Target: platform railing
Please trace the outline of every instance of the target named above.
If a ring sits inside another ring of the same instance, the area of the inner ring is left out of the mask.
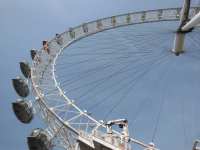
[[[95,130],[92,134],[92,135],[105,141],[113,145],[121,148],[125,150],[131,150],[131,146],[130,144],[125,142],[121,140],[121,137],[113,135],[114,134],[107,134],[102,132],[98,130]]]

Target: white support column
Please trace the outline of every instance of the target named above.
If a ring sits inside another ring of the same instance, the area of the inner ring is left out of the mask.
[[[180,55],[179,54],[184,52],[183,48],[185,39],[185,33],[183,33],[181,29],[182,29],[183,25],[184,26],[188,19],[190,7],[191,0],[185,0],[184,3],[183,8],[180,19],[180,23],[178,29],[177,28],[174,44],[174,48],[173,46],[172,52],[175,53],[176,56]]]
[[[192,150],[199,150],[200,148],[198,147],[196,147],[199,142],[200,144],[200,141],[197,139],[196,139]]]
[[[181,53],[185,53],[184,52],[183,48],[185,39],[185,34],[180,33],[176,33],[174,44],[174,46],[172,50],[172,52],[176,54],[177,56]]]
[[[200,11],[196,16],[187,23],[182,29],[182,31],[186,31],[191,28],[195,27],[196,25],[200,24]]]

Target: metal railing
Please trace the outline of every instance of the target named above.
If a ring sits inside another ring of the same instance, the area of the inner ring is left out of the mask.
[[[111,134],[107,134],[102,132],[98,130],[95,130],[92,135],[105,141],[113,145],[123,149],[126,150],[131,150],[131,146],[130,144],[123,141],[122,141],[121,137],[118,136],[114,137],[115,136]]]

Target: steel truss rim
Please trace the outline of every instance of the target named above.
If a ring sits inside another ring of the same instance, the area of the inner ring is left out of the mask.
[[[138,24],[155,22],[168,21],[176,21],[180,19],[181,18],[177,17],[173,15],[171,16],[167,16],[172,18],[164,19],[158,19],[158,18],[152,21],[147,19],[145,21],[141,21],[140,17],[140,22],[136,22],[128,23],[123,22],[119,24],[112,26],[113,25],[108,25],[102,28],[96,28],[96,30],[91,31],[87,33],[82,32],[83,34],[73,39],[71,39],[71,41],[67,39],[67,43],[57,50],[54,56],[52,57],[53,61],[49,62],[48,66],[52,65],[52,77],[55,83],[56,87],[65,98],[69,104],[79,111],[80,115],[83,115],[89,119],[95,122],[97,126],[101,127],[106,128],[103,124],[96,120],[80,109],[74,104],[70,101],[59,86],[58,82],[57,82],[54,70],[54,67],[56,63],[57,58],[61,52],[62,51],[67,47],[76,42],[84,38],[96,33],[115,28],[131,25]],[[38,90],[38,86],[36,82],[34,77],[35,75],[35,71],[37,71],[37,61],[41,56],[44,51],[45,46],[43,46],[38,52],[35,57],[32,63],[31,68],[31,78],[32,86],[34,89],[35,93],[37,97],[36,98],[38,102],[42,103],[42,105],[46,107],[46,109],[58,119],[61,123],[63,127],[65,127],[76,134],[79,135],[79,131],[78,131],[69,124],[65,122],[46,104],[45,100],[43,100],[43,94]],[[166,11],[170,10],[174,11],[175,15],[177,10],[180,10],[180,14],[181,16],[182,8],[170,8],[168,9],[161,9],[146,11],[137,12],[133,13],[129,13],[120,15],[113,16],[111,16],[116,18],[119,17],[123,17],[127,15],[133,14],[140,14],[144,12],[147,13],[162,11]],[[80,25],[71,29],[74,31],[77,29],[83,28],[83,25]],[[53,43],[56,39],[56,37],[52,38],[47,44],[49,44]],[[69,30],[66,31],[60,34],[62,36],[66,34],[69,36]],[[93,23],[93,24],[97,23],[97,20],[94,21],[86,23],[88,25]],[[190,11],[195,11],[195,9],[200,7],[192,7],[191,6]],[[111,19],[111,17],[106,17],[108,18],[98,19],[101,20],[101,21]],[[120,134],[119,132],[113,130],[113,133]],[[190,19],[193,18],[195,14],[194,14],[190,16]],[[45,73],[46,69],[46,67],[44,71],[43,69],[43,74]]]

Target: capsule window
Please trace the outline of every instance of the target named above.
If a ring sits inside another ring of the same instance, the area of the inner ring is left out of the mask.
[[[43,146],[40,142],[36,142],[41,146],[39,147],[43,147]]]
[[[99,30],[102,26],[101,20],[97,20],[97,28],[99,28]]]

